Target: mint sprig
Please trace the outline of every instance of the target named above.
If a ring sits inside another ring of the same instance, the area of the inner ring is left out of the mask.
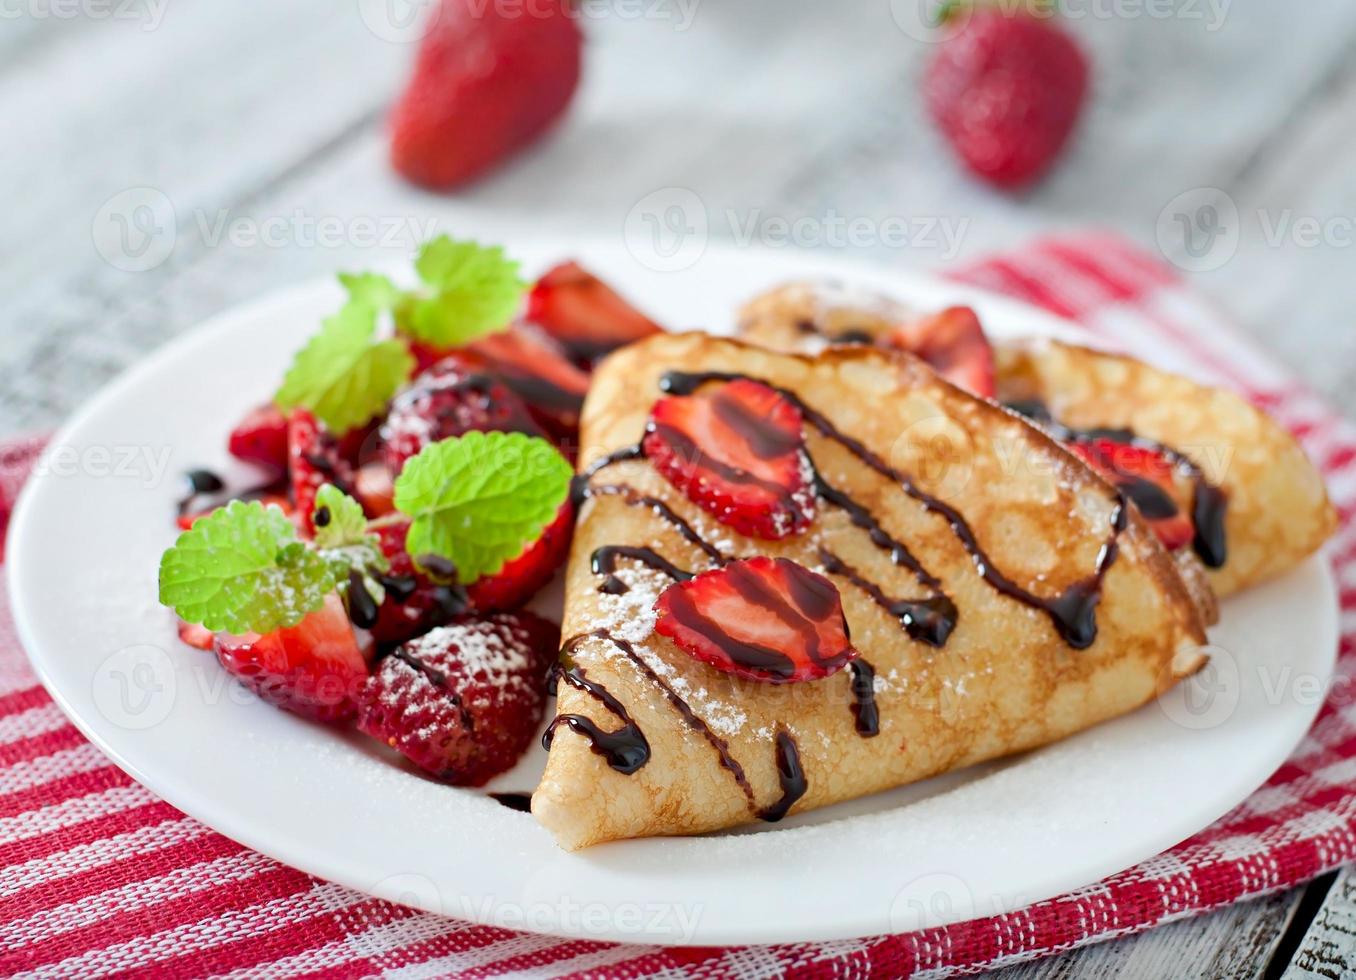
[[[187,622],[200,624],[213,631],[265,633],[298,624],[306,615],[321,608],[325,595],[336,587],[334,566],[299,540],[294,526],[280,508],[253,502],[234,501],[197,520],[162,557],[159,573],[159,599]]]
[[[274,400],[284,412],[300,406],[311,410],[331,431],[341,434],[364,424],[383,412],[390,399],[413,372],[416,362],[405,345],[396,339],[376,340],[378,310],[364,302],[351,301],[335,315],[325,320],[322,328],[296,356]]]
[[[379,606],[384,599],[385,591],[379,576],[391,567],[381,548],[379,535],[369,532],[367,519],[360,504],[331,484],[325,484],[317,491],[312,520],[315,529],[314,542],[320,556],[331,564],[341,589],[347,588],[349,570],[358,572],[368,593]]]
[[[417,562],[420,555],[433,554],[453,562],[464,586],[485,575],[499,571],[506,561],[519,555],[555,518],[568,494],[572,470],[570,464],[548,441],[520,433],[484,432],[475,431],[430,445],[406,463],[394,486],[395,507],[412,519],[405,546]]]
[[[456,241],[445,235],[425,243],[414,264],[425,288],[406,295],[399,303],[398,314],[401,329],[417,339],[441,349],[456,347],[507,327],[520,305],[527,285],[519,276],[519,264],[506,257],[502,248],[482,246],[472,241]]]

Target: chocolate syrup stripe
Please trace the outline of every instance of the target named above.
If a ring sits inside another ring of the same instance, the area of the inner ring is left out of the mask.
[[[779,728],[775,738],[777,767],[782,796],[774,803],[757,811],[759,818],[767,822],[777,822],[784,818],[788,811],[806,792],[808,784],[801,762],[798,746],[793,737],[783,728]]]
[[[571,638],[562,646],[562,655],[567,655],[580,643],[589,638],[601,639],[610,643],[633,663],[635,667],[659,688],[669,702],[689,726],[700,735],[716,750],[722,767],[729,771],[748,800],[751,809],[756,810],[756,801],[752,788],[742,767],[731,755],[728,743],[715,734],[681,697],[643,660],[630,642],[614,635],[605,629],[597,629]],[[644,737],[616,698],[595,683],[589,682],[588,690],[628,725],[643,742]],[[562,720],[581,717],[566,714],[557,718],[548,729],[544,744],[549,750],[551,733]],[[649,747],[645,742],[645,759],[628,772],[633,772],[648,761]],[[582,731],[567,721],[573,729],[593,740],[595,735],[588,731]],[[570,672],[561,675],[573,685]],[[604,754],[598,747],[598,742],[594,741],[594,751]],[[583,675],[580,667],[570,669]]]
[[[1053,417],[1044,403],[1036,399],[1006,403],[1005,407],[1024,416],[1044,429],[1057,441],[1086,443],[1101,439],[1142,448],[1160,455],[1191,478],[1193,486],[1192,518],[1194,530],[1193,549],[1207,567],[1220,569],[1227,561],[1227,537],[1224,523],[1228,500],[1221,488],[1209,482],[1198,465],[1175,447],[1137,434],[1127,428],[1097,428],[1079,429],[1068,426]],[[1131,499],[1136,501],[1144,515],[1151,518],[1155,502],[1146,499],[1148,510],[1135,493],[1130,492]]]
[[[955,507],[919,488],[911,478],[888,464],[859,441],[843,433],[826,417],[808,405],[794,392],[744,374],[718,371],[688,373],[668,372],[661,380],[662,391],[675,394],[689,394],[707,382],[744,379],[758,381],[777,391],[800,409],[805,420],[823,436],[837,443],[878,474],[896,483],[926,510],[944,518],[954,535],[970,556],[980,576],[1001,594],[1045,613],[1065,642],[1075,649],[1086,649],[1096,638],[1095,608],[1099,600],[1102,580],[1118,555],[1117,537],[1125,525],[1125,502],[1119,495],[1112,515],[1110,536],[1100,551],[1091,577],[1070,586],[1062,593],[1050,598],[1039,596],[1014,582],[998,568],[980,544],[972,528]]]
[[[558,715],[542,735],[542,746],[549,751],[553,741],[556,728],[562,724],[589,740],[592,751],[604,757],[611,768],[625,775],[632,774],[646,764],[650,757],[650,746],[643,733],[631,718],[624,705],[600,685],[588,679],[581,667],[571,667],[559,671],[557,677],[562,678],[571,686],[594,697],[622,722],[622,727],[612,732],[605,732],[589,718],[575,714]],[[567,655],[570,650],[590,634],[583,634],[570,639],[562,648],[562,655]]]
[[[436,689],[450,701],[457,710],[463,727],[468,731],[473,731],[475,727],[473,717],[461,698],[451,687],[445,674],[403,648],[397,648],[389,656],[404,663],[422,676]]]

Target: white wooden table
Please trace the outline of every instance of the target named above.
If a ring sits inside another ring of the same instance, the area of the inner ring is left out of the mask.
[[[393,20],[418,0],[5,0],[0,16],[0,435],[50,427],[137,356],[211,313],[298,279],[401,257],[432,229],[502,241],[548,230],[617,236],[636,203],[664,187],[694,191],[710,215],[712,238],[735,238],[751,225],[775,238],[776,219],[812,218],[812,245],[834,249],[834,218],[902,219],[917,239],[907,248],[876,240],[839,251],[925,267],[1011,245],[1037,231],[1099,223],[1153,245],[1165,207],[1193,188],[1220,187],[1237,209],[1237,252],[1196,279],[1282,360],[1345,408],[1356,411],[1356,178],[1356,5],[1340,0],[1286,6],[1261,0],[1067,1],[1095,64],[1095,101],[1077,144],[1056,176],[1026,197],[1002,197],[965,179],[942,151],[917,102],[917,74],[931,46],[911,35],[917,0],[831,4],[809,0],[594,0],[588,9],[587,79],[567,124],[541,149],[473,189],[451,197],[426,194],[402,184],[386,167],[383,115],[413,53]],[[1014,976],[1342,976],[1356,971],[1356,882],[1346,871],[1305,888],[1008,972]],[[1187,261],[1180,239],[1167,257]]]

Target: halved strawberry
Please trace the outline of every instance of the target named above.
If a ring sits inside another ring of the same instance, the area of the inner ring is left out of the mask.
[[[327,432],[311,412],[304,409],[295,409],[289,417],[288,440],[288,456],[293,504],[298,526],[304,536],[309,537],[313,534],[312,514],[317,490],[329,482],[347,494],[352,491],[353,477],[351,466],[341,455],[336,439]]]
[[[354,490],[356,497],[362,505],[367,516],[372,519],[391,513],[394,509],[393,497],[394,493],[393,480],[389,470],[383,461],[368,463],[359,467],[354,476]]]
[[[1194,536],[1194,525],[1189,515],[1190,496],[1179,489],[1174,479],[1176,469],[1169,460],[1149,448],[1120,442],[1105,437],[1071,443],[1068,447],[1083,459],[1096,471],[1115,486],[1134,504],[1153,529],[1164,546],[1173,551],[1190,543]]]
[[[561,506],[554,521],[544,529],[543,533],[516,557],[510,560],[496,573],[480,578],[468,587],[467,592],[472,604],[476,609],[488,611],[511,610],[524,604],[549,581],[555,570],[564,560],[568,553],[573,523],[573,508],[568,498]]]
[[[410,520],[402,515],[392,515],[372,524],[371,529],[378,534],[381,547],[390,564],[389,572],[382,577],[386,595],[385,600],[379,608],[377,621],[371,628],[372,637],[382,644],[391,644],[403,642],[445,623],[467,610],[469,604],[464,590],[455,584],[439,585],[417,571],[405,546]]]
[[[993,397],[995,390],[993,352],[975,312],[970,307],[956,306],[901,324],[886,338],[885,343],[914,354],[926,362],[951,383],[981,397]]]
[[[569,360],[559,346],[549,337],[527,324],[517,324],[507,330],[484,337],[457,353],[470,369],[493,374],[522,399],[535,420],[556,439],[572,442],[577,434],[580,411],[590,383],[589,375]]]
[[[228,451],[241,460],[263,466],[281,473],[288,465],[288,420],[275,405],[269,403],[251,410],[236,426],[231,432],[228,439]]]
[[[380,430],[386,464],[393,475],[398,475],[406,461],[430,444],[471,431],[518,431],[537,436],[542,434],[521,400],[501,382],[486,374],[468,372],[456,357],[446,357],[421,374],[393,400],[389,413]]]
[[[201,650],[208,651],[212,650],[214,646],[214,633],[202,625],[189,623],[179,620],[178,625],[178,634],[181,641],[188,645]]]
[[[759,681],[789,683],[826,677],[838,671],[858,655],[851,645],[838,591],[830,580],[788,559],[763,556],[733,562],[668,587],[656,601],[656,630],[693,656],[725,672]]]
[[[567,261],[553,267],[536,282],[528,298],[527,319],[540,327],[562,345],[571,358],[582,365],[588,365],[616,348],[662,331],[661,327],[632,306],[609,286],[574,261]]]
[[[367,678],[370,641],[361,645],[338,594],[331,593],[322,609],[310,614],[296,626],[264,635],[250,634],[239,636],[216,634],[214,648],[221,665],[264,700],[301,715],[322,721],[344,721],[355,715],[358,694]]]
[[[815,501],[808,462],[803,449],[802,415],[796,406],[772,388],[751,380],[739,379],[694,394],[661,398],[653,407],[643,443],[644,452],[659,472],[697,504],[726,525],[746,535],[773,540],[804,530],[814,517]]]

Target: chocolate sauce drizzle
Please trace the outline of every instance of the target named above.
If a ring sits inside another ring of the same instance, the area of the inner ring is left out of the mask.
[[[519,812],[530,813],[531,805],[531,795],[527,793],[515,792],[494,792],[487,795],[505,807]]]
[[[1118,555],[1117,539],[1126,522],[1124,499],[1118,496],[1112,515],[1110,535],[1100,550],[1091,576],[1068,587],[1060,594],[1052,597],[1039,596],[1014,582],[998,568],[980,544],[972,528],[955,507],[919,488],[911,478],[885,462],[862,443],[838,430],[828,418],[808,405],[792,391],[743,374],[717,371],[687,373],[674,371],[665,374],[661,381],[661,390],[674,394],[690,394],[705,383],[716,381],[726,382],[746,378],[768,385],[797,406],[805,420],[823,436],[837,443],[871,469],[897,484],[928,511],[940,515],[969,555],[981,577],[1003,595],[1045,613],[1060,636],[1074,649],[1086,649],[1096,638],[1095,608],[1099,600],[1102,580]]]
[[[1192,520],[1194,529],[1193,550],[1208,568],[1221,568],[1227,560],[1227,539],[1225,525],[1228,498],[1221,488],[1209,482],[1200,467],[1175,447],[1139,435],[1129,428],[1072,428],[1055,419],[1044,402],[1037,400],[1021,400],[1006,403],[1005,407],[1026,417],[1048,432],[1056,441],[1085,443],[1103,439],[1157,453],[1191,479],[1193,486]],[[1176,505],[1151,482],[1130,478],[1119,486],[1147,518],[1171,517],[1177,513]]]
[[[632,774],[644,766],[650,759],[650,746],[643,733],[631,718],[623,705],[602,686],[588,679],[583,669],[577,666],[559,670],[555,676],[557,681],[562,679],[571,686],[594,697],[622,722],[622,727],[612,732],[604,731],[589,718],[575,714],[558,715],[542,735],[542,746],[549,751],[557,728],[562,724],[589,740],[593,752],[603,757],[611,768],[625,775]],[[562,655],[570,650],[588,634],[584,634],[568,641],[562,651]]]
[[[223,505],[235,500],[249,502],[273,495],[282,496],[288,492],[286,481],[281,479],[233,494],[226,494],[226,482],[215,472],[204,469],[192,469],[184,472],[185,492],[176,503],[176,514],[181,516]]]
[[[468,732],[475,729],[474,718],[460,696],[449,683],[446,674],[429,664],[403,647],[399,647],[390,654],[391,657],[405,664],[421,675],[436,689],[451,702],[458,712],[461,723]]]
[[[875,603],[896,619],[911,638],[937,648],[944,647],[958,620],[958,611],[953,601],[942,592],[925,599],[893,599],[885,595],[877,584],[861,576],[858,571],[828,549],[820,547],[819,561],[827,573],[845,578],[868,595]]]
[[[758,817],[767,822],[779,822],[793,806],[805,793],[809,785],[801,763],[798,746],[790,734],[783,728],[779,728],[775,736],[777,766],[782,795],[778,801],[757,811]]]
[[[873,665],[859,657],[850,663],[851,677],[851,688],[854,700],[853,707],[856,731],[863,737],[869,738],[878,735],[880,731],[879,711],[875,701],[874,683],[876,674]]]
[[[614,545],[598,547],[591,555],[591,568],[594,574],[607,576],[598,588],[600,592],[616,595],[626,593],[630,589],[615,573],[618,560],[624,558],[639,562],[666,575],[675,581],[685,581],[693,577],[692,573],[685,571],[651,548]]]

